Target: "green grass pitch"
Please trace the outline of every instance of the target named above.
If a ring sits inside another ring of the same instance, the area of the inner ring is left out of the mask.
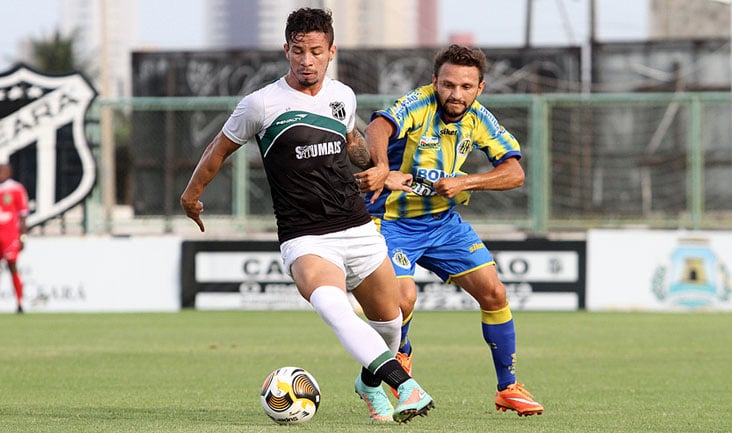
[[[52,314],[0,315],[0,432],[98,433],[127,432],[442,432],[583,432],[732,432],[732,315],[707,313],[689,314],[655,313],[515,312],[518,339],[518,376],[546,409],[542,416],[523,417],[496,411],[492,401],[495,379],[488,349],[481,338],[478,312],[416,312],[411,336],[415,347],[414,375],[435,399],[436,407],[427,417],[417,418],[407,425],[372,425],[351,384],[359,368],[313,311],[285,312],[185,312],[165,314]],[[277,426],[263,414],[259,399],[260,384],[273,368],[295,364],[311,371],[321,386],[322,401],[316,417],[303,425]]]

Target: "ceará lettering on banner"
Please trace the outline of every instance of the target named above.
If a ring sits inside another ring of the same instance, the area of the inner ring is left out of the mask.
[[[262,260],[261,258],[251,257],[243,261],[242,268],[245,275],[254,279],[259,279],[264,276],[268,281],[275,277],[287,278],[283,271],[281,260],[279,258],[275,259],[270,258]]]

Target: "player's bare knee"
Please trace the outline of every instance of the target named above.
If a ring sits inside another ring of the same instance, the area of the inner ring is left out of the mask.
[[[414,300],[410,302],[406,302],[402,301],[400,304],[400,308],[402,313],[402,315],[404,318],[414,311],[414,307],[416,300]]]
[[[400,306],[402,313],[405,317],[412,312],[416,303],[417,297],[416,290],[401,290],[400,295]]]
[[[505,307],[507,303],[506,289],[504,285],[499,283],[499,284],[488,285],[482,288],[479,293],[472,295],[478,303],[481,309],[488,311],[494,311]]]

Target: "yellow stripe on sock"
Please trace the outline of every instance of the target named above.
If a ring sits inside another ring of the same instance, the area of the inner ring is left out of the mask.
[[[403,319],[402,323],[402,327],[403,326],[411,321],[413,314],[413,310],[407,317]]]
[[[496,325],[508,322],[512,319],[512,315],[509,304],[505,307],[499,310],[493,311],[487,311],[481,309],[482,322],[489,325]]]

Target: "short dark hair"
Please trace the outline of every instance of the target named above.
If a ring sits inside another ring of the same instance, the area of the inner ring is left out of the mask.
[[[434,75],[438,76],[439,70],[443,64],[448,63],[460,66],[472,66],[478,68],[480,81],[483,81],[483,77],[487,66],[487,60],[483,51],[477,48],[470,48],[453,44],[437,53],[434,60]]]
[[[329,47],[333,45],[334,39],[334,33],[332,15],[332,11],[325,9],[301,8],[292,12],[288,17],[285,30],[285,39],[288,44],[294,42],[305,33],[316,32],[320,32],[324,33],[329,44]]]

